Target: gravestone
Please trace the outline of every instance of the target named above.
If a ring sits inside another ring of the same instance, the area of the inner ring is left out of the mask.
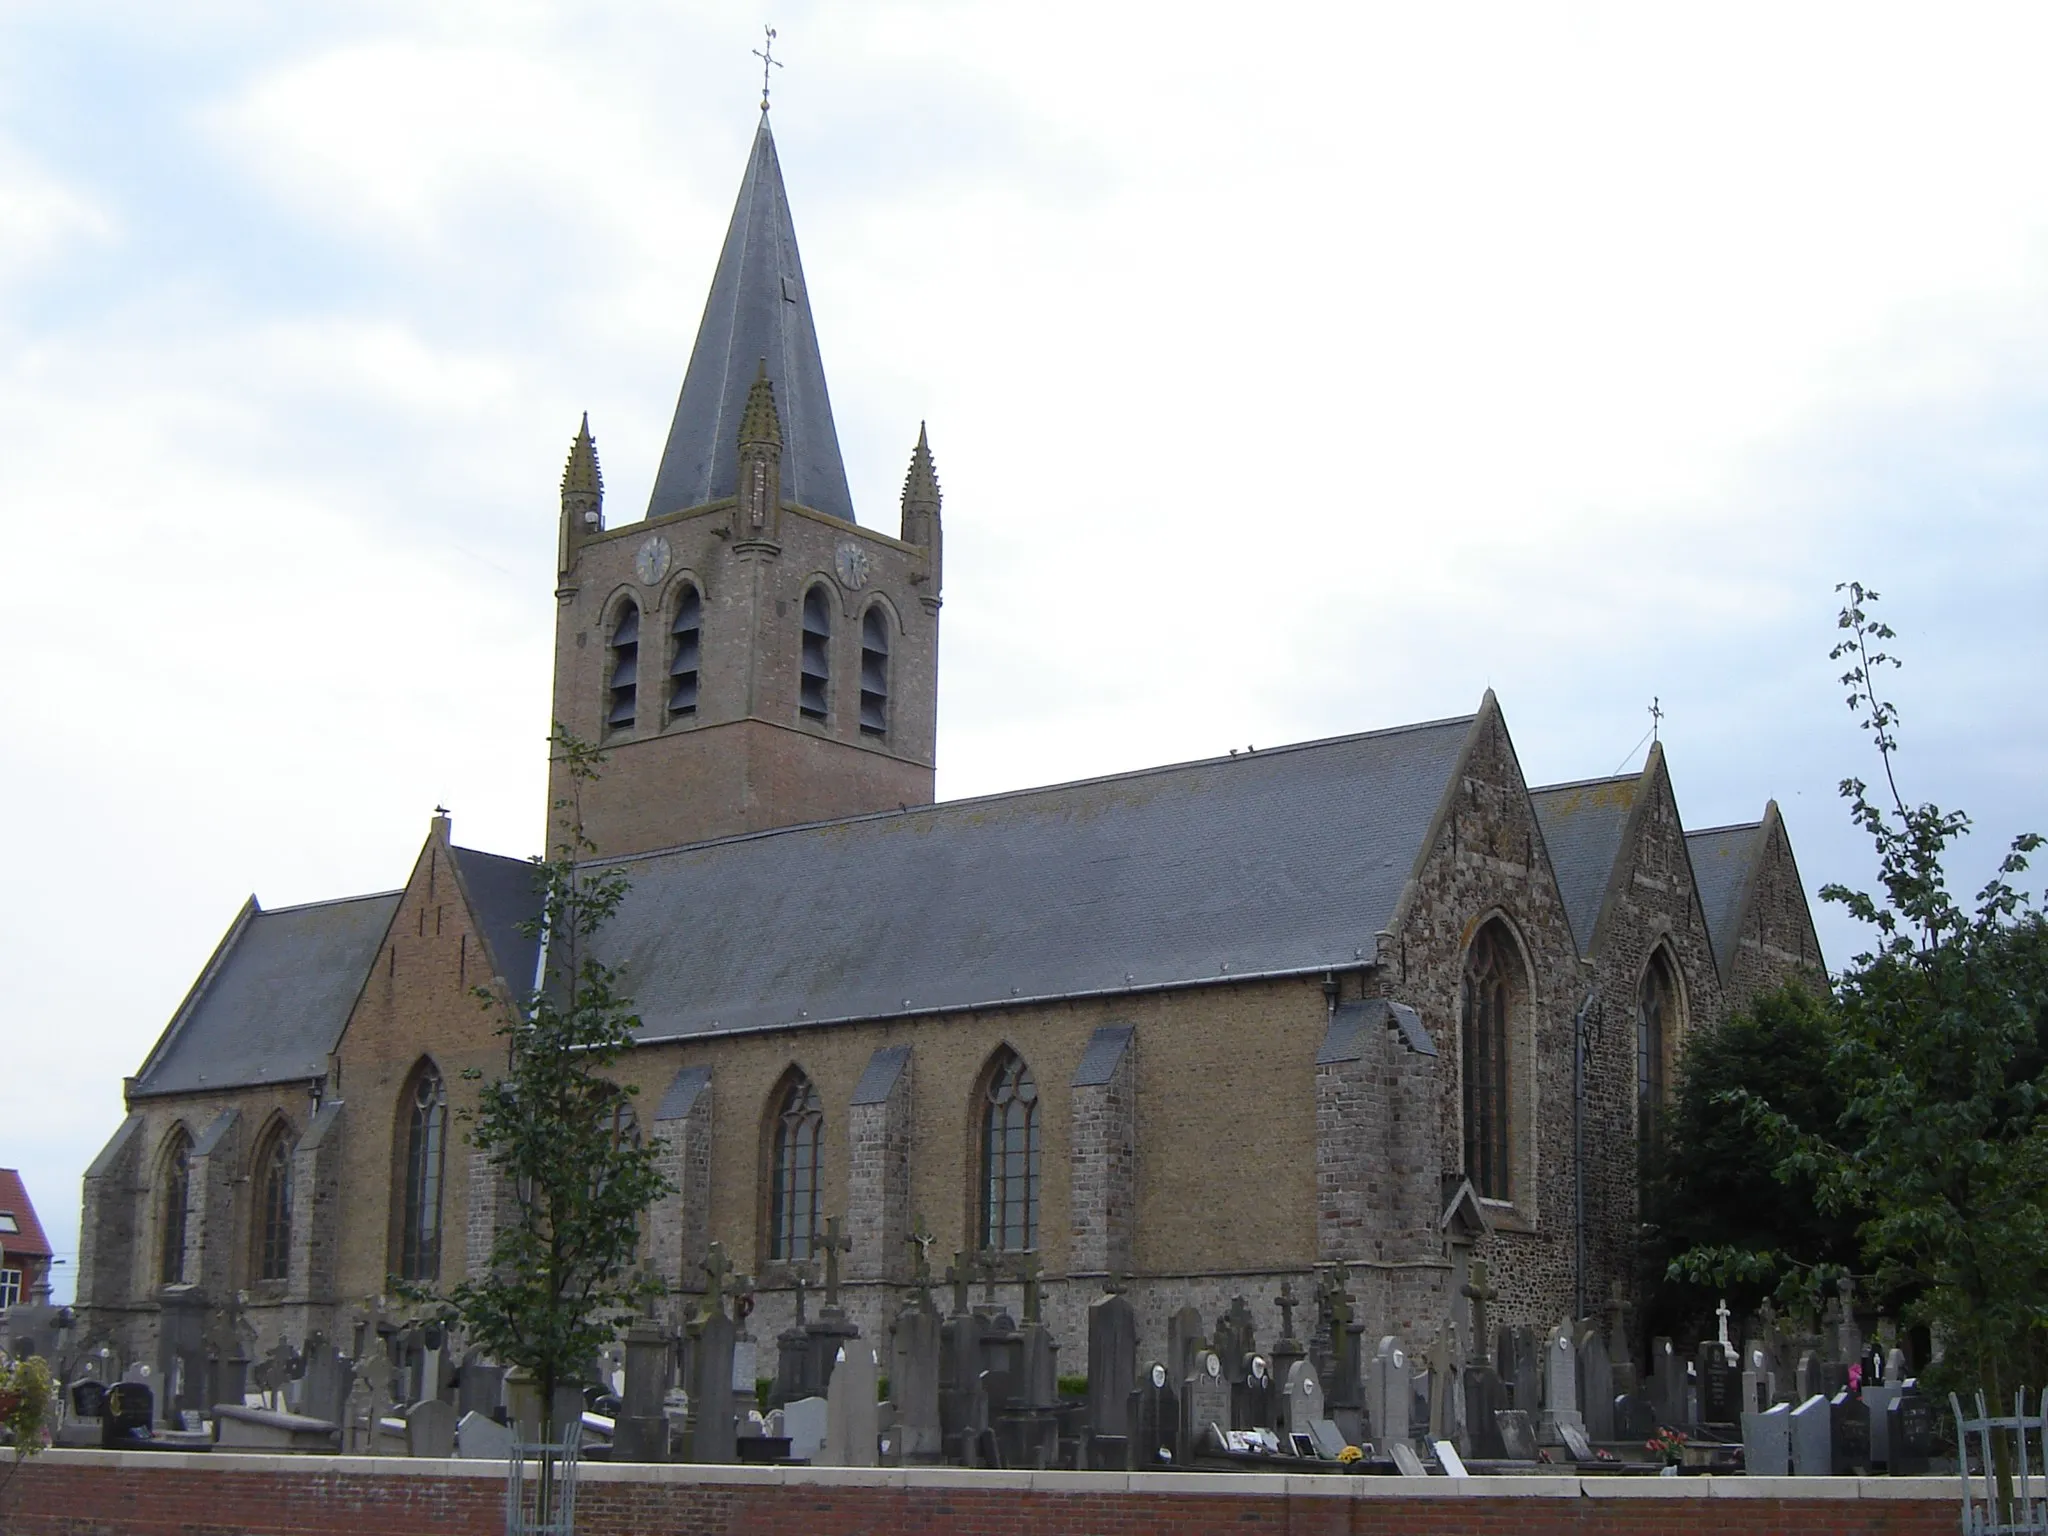
[[[960,1466],[980,1465],[980,1447],[989,1422],[989,1409],[981,1383],[981,1318],[967,1303],[972,1270],[966,1254],[957,1250],[945,1276],[952,1290],[952,1310],[941,1326],[940,1415],[945,1458]],[[1123,1464],[1119,1448],[1118,1466]]]
[[[1187,1378],[1181,1394],[1182,1461],[1186,1462],[1198,1451],[1209,1446],[1213,1440],[1219,1443],[1230,1427],[1230,1390],[1223,1376],[1221,1358],[1212,1350],[1204,1350],[1196,1357],[1194,1369]]]
[[[1389,1452],[1399,1474],[1404,1477],[1427,1477],[1427,1470],[1414,1446],[1405,1438],[1393,1442]]]
[[[1463,1478],[1470,1475],[1454,1445],[1450,1441],[1440,1439],[1432,1442],[1432,1447],[1445,1474],[1450,1477]]]
[[[622,1462],[659,1463],[668,1461],[668,1425],[662,1408],[670,1383],[672,1352],[668,1335],[649,1317],[636,1318],[625,1332],[624,1378],[620,1412],[616,1418],[611,1450],[612,1460]]]
[[[1286,1443],[1298,1434],[1308,1434],[1310,1423],[1315,1419],[1327,1417],[1320,1380],[1313,1363],[1304,1358],[1292,1362],[1282,1385],[1275,1428]]]
[[[847,1467],[874,1467],[877,1463],[879,1428],[877,1401],[878,1363],[873,1345],[857,1339],[842,1344],[827,1392],[827,1428],[822,1464]]]
[[[1265,1356],[1256,1353],[1247,1358],[1244,1381],[1233,1389],[1233,1429],[1274,1428],[1278,1390],[1272,1375],[1271,1365]]]
[[[1862,1387],[1861,1398],[1867,1410],[1869,1443],[1869,1464],[1872,1472],[1889,1468],[1888,1411],[1891,1403],[1901,1394],[1902,1388],[1895,1384],[1880,1383]]]
[[[1533,1327],[1524,1325],[1511,1330],[1510,1362],[1503,1372],[1511,1393],[1513,1406],[1526,1411],[1534,1422],[1542,1407],[1542,1350],[1539,1335]]]
[[[302,1415],[340,1425],[344,1422],[355,1376],[355,1364],[317,1333],[309,1338],[304,1353],[304,1373],[299,1383],[297,1410]]]
[[[1810,1398],[1821,1394],[1821,1362],[1815,1351],[1807,1350],[1799,1354],[1793,1376],[1795,1397],[1802,1404]]]
[[[1928,1472],[1934,1443],[1934,1417],[1932,1401],[1919,1392],[1916,1379],[1908,1378],[1900,1382],[1901,1394],[1888,1405],[1886,1434],[1890,1473],[1895,1476],[1922,1476]]]
[[[1209,1348],[1206,1329],[1200,1312],[1191,1305],[1184,1305],[1169,1316],[1167,1323],[1168,1349],[1165,1360],[1172,1382],[1179,1383],[1193,1372],[1196,1357]]]
[[[1380,1340],[1367,1372],[1367,1409],[1369,1434],[1385,1450],[1395,1443],[1408,1441],[1413,1388],[1407,1357],[1396,1336],[1388,1335]]]
[[[1296,1336],[1294,1314],[1301,1301],[1295,1294],[1291,1280],[1284,1280],[1274,1300],[1282,1318],[1281,1332],[1267,1358],[1276,1387],[1284,1387],[1291,1367],[1297,1362],[1306,1359],[1306,1345]]]
[[[690,1460],[698,1464],[731,1463],[737,1458],[732,1381],[736,1329],[733,1320],[724,1313],[722,1299],[715,1288],[706,1295],[704,1311],[692,1325],[693,1379],[689,1393],[692,1413]]]
[[[899,1455],[905,1464],[935,1464],[942,1459],[943,1433],[940,1406],[942,1322],[928,1292],[921,1292],[903,1306],[896,1319],[891,1342],[890,1394],[896,1409]]]
[[[457,1405],[459,1416],[474,1412],[491,1419],[504,1405],[504,1367],[488,1364],[473,1355],[464,1361],[457,1372]]]
[[[1006,1466],[1047,1469],[1057,1466],[1059,1454],[1059,1400],[1057,1386],[1057,1343],[1042,1319],[1038,1261],[1036,1255],[1026,1255],[1024,1262],[1024,1324],[1018,1331],[1020,1343],[1018,1373],[1014,1380],[1013,1397],[1000,1418]]]
[[[1539,1427],[1539,1443],[1554,1445],[1563,1444],[1562,1431],[1567,1424],[1583,1432],[1585,1426],[1577,1407],[1576,1356],[1569,1324],[1561,1324],[1550,1331],[1545,1344],[1545,1405]]]
[[[105,1401],[102,1422],[102,1447],[109,1449],[118,1449],[146,1443],[152,1438],[154,1415],[154,1392],[146,1383],[123,1381],[110,1388]]]
[[[1153,1470],[1172,1467],[1180,1433],[1179,1407],[1166,1364],[1154,1361],[1146,1368],[1132,1392],[1127,1414],[1130,1470]]]
[[[1705,1427],[1733,1431],[1739,1424],[1743,1408],[1741,1396],[1741,1374],[1717,1341],[1700,1346],[1698,1365],[1699,1423]]]
[[[1857,1392],[1844,1388],[1829,1400],[1831,1466],[1832,1474],[1842,1476],[1857,1475],[1868,1471],[1870,1463],[1870,1411]]]
[[[1816,1393],[1790,1412],[1791,1457],[1793,1474],[1799,1476],[1826,1476],[1832,1473],[1832,1429],[1828,1400]]]
[[[96,1422],[104,1416],[108,1388],[96,1379],[85,1378],[73,1383],[69,1389],[71,1417],[75,1419],[88,1419]]]
[[[1598,1457],[1582,1424],[1566,1422],[1559,1426],[1561,1443],[1573,1463],[1583,1465],[1596,1462]]]
[[[796,1400],[780,1408],[782,1433],[790,1439],[789,1457],[794,1461],[817,1464],[823,1456],[829,1425],[829,1403],[823,1396]]]
[[[428,1398],[412,1405],[406,1416],[407,1454],[412,1457],[447,1458],[455,1454],[458,1414],[453,1405],[439,1398]]]
[[[1745,1367],[1741,1374],[1741,1407],[1744,1412],[1761,1412],[1775,1402],[1775,1379],[1768,1370],[1766,1352],[1761,1346],[1751,1345],[1744,1350]]]
[[[1309,1431],[1314,1452],[1318,1459],[1336,1461],[1349,1443],[1333,1419],[1325,1417],[1311,1421]]]
[[[1520,1409],[1503,1409],[1496,1412],[1495,1419],[1503,1453],[1503,1459],[1533,1462],[1539,1459],[1537,1440],[1533,1420],[1527,1411]]]
[[[1686,1369],[1669,1338],[1659,1337],[1652,1342],[1651,1362],[1650,1405],[1659,1427],[1677,1428],[1688,1421]]]
[[[1088,1315],[1088,1378],[1084,1440],[1087,1466],[1104,1469],[1128,1466],[1129,1404],[1137,1382],[1137,1327],[1134,1307],[1119,1289],[1108,1291],[1090,1305]]]
[[[1642,1445],[1653,1435],[1658,1427],[1656,1416],[1650,1399],[1640,1392],[1618,1394],[1614,1402],[1614,1444]]]
[[[1745,1411],[1742,1418],[1745,1470],[1748,1475],[1778,1477],[1790,1475],[1791,1409],[1787,1404],[1776,1404],[1763,1412]]]
[[[1357,1306],[1347,1287],[1348,1268],[1335,1264],[1324,1272],[1318,1282],[1319,1336],[1327,1339],[1327,1361],[1316,1359],[1329,1412],[1349,1443],[1358,1443],[1367,1438],[1364,1426],[1366,1408],[1364,1326],[1357,1318]]]
[[[1616,1391],[1607,1343],[1597,1329],[1588,1327],[1581,1329],[1577,1364],[1582,1413],[1589,1437],[1595,1442],[1609,1442],[1615,1438],[1614,1402]]]
[[[515,1431],[481,1413],[472,1411],[463,1415],[458,1422],[456,1436],[457,1456],[467,1459],[507,1460],[510,1456]]]
[[[1496,1372],[1484,1363],[1467,1365],[1462,1377],[1463,1404],[1462,1431],[1457,1438],[1464,1454],[1475,1460],[1498,1460],[1509,1456],[1499,1429],[1498,1415],[1509,1408],[1508,1395]]]

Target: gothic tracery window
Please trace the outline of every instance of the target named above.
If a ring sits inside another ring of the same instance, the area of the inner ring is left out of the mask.
[[[888,730],[889,662],[888,618],[886,610],[878,603],[867,608],[862,624],[859,728],[864,735],[883,736]]]
[[[805,717],[824,721],[828,713],[830,618],[825,588],[813,585],[805,594],[802,610],[802,634],[800,664],[800,713]]]
[[[701,644],[702,603],[700,592],[693,584],[685,583],[679,588],[671,630],[670,688],[668,710],[671,719],[695,715],[698,703]]]
[[[182,1126],[174,1127],[160,1162],[158,1217],[158,1275],[160,1285],[180,1284],[185,1278],[186,1221],[189,1193],[190,1137]]]
[[[288,1126],[280,1121],[274,1126],[258,1154],[255,1165],[255,1200],[253,1225],[255,1238],[255,1278],[259,1281],[285,1281],[289,1276],[291,1222],[293,1197],[291,1139]]]
[[[1005,1050],[989,1071],[981,1112],[981,1239],[983,1247],[1000,1252],[1025,1252],[1037,1247],[1041,1152],[1038,1090],[1028,1066],[1013,1052]]]
[[[639,608],[630,600],[622,605],[614,624],[609,644],[608,706],[605,725],[612,730],[630,729],[635,723],[637,708],[637,677]]]
[[[447,1112],[445,1085],[437,1069],[429,1062],[419,1067],[402,1107],[407,1116],[400,1265],[400,1277],[410,1280],[434,1280],[439,1274],[443,1179]]]
[[[1501,924],[1493,921],[1480,930],[1467,956],[1461,998],[1463,1065],[1464,1150],[1466,1174],[1481,1197],[1504,1200],[1511,1198],[1509,1154],[1509,1047],[1513,990],[1511,966],[1515,963],[1512,943]]]
[[[823,1119],[821,1099],[813,1082],[797,1073],[780,1096],[771,1128],[772,1141],[769,1258],[798,1264],[810,1258],[815,1238],[821,1226]]]
[[[1654,1138],[1659,1115],[1666,1101],[1668,1055],[1677,1020],[1677,986],[1668,953],[1662,945],[1654,952],[1639,985],[1637,1004],[1637,1074],[1639,1134],[1646,1143]]]

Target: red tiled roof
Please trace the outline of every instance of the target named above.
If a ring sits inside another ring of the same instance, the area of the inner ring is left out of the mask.
[[[52,1251],[17,1170],[0,1168],[0,1211],[13,1215],[19,1228],[18,1233],[0,1233],[0,1251],[23,1256],[49,1257]]]

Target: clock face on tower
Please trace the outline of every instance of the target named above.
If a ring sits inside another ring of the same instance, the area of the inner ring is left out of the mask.
[[[841,582],[850,589],[858,590],[866,584],[871,573],[872,563],[866,551],[857,544],[849,541],[838,545],[835,557],[835,568]]]
[[[671,547],[661,535],[651,535],[639,546],[634,558],[634,569],[643,585],[652,586],[659,582],[669,569],[671,561]]]

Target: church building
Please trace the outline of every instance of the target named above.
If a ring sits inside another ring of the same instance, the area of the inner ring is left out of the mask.
[[[1490,692],[1456,717],[968,800],[934,802],[943,552],[941,483],[920,429],[891,526],[851,502],[790,208],[764,111],[643,517],[613,517],[586,419],[561,481],[553,716],[608,757],[580,798],[584,830],[630,893],[596,941],[641,1016],[638,1044],[617,1068],[675,1189],[643,1221],[644,1261],[678,1300],[702,1289],[714,1240],[752,1280],[757,1338],[788,1325],[800,1276],[836,1244],[850,1313],[873,1336],[900,1305],[926,1231],[936,1259],[985,1252],[1001,1286],[1042,1273],[1047,1318],[1083,1370],[1086,1304],[1122,1276],[1153,1352],[1183,1304],[1214,1318],[1239,1294],[1270,1338],[1280,1286],[1341,1266],[1369,1331],[1427,1340],[1451,1318],[1470,1262],[1487,1262],[1500,1322],[1549,1324],[1596,1308],[1633,1277],[1639,1148],[1686,1036],[1788,978],[1825,986],[1819,942],[1776,806],[1745,826],[1687,830],[1659,747],[1636,774],[1538,788],[1525,782],[1504,708]],[[82,1341],[146,1361],[218,1334],[230,1303],[257,1344],[337,1337],[399,1277],[449,1286],[484,1265],[504,1192],[458,1118],[505,1050],[472,988],[527,995],[541,967],[531,863],[462,846],[441,814],[395,889],[282,909],[246,902],[125,1090],[127,1115],[85,1176],[78,1300]]]

